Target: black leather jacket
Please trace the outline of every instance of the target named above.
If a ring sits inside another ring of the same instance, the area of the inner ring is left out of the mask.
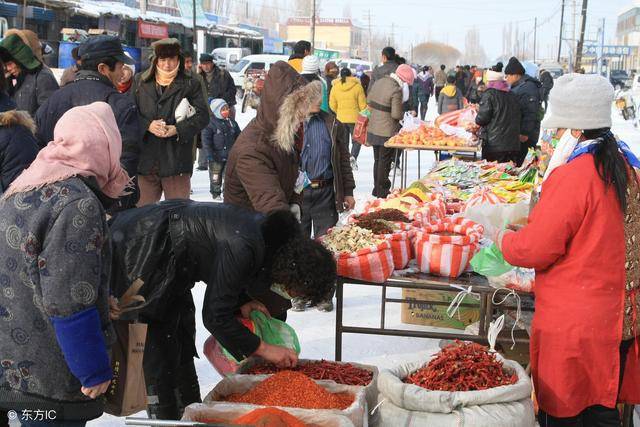
[[[511,92],[504,92],[494,88],[490,88],[485,91],[479,103],[479,110],[476,119],[476,124],[482,127],[481,137],[483,150],[490,152],[505,152],[520,151],[520,142],[519,140],[521,111],[516,97]]]

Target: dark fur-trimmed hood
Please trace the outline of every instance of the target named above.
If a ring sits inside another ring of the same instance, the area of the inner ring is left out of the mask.
[[[319,80],[309,83],[287,63],[283,61],[279,61],[271,67],[266,79],[256,120],[259,126],[267,137],[274,145],[287,152],[293,151],[295,143],[295,137],[300,125],[309,114],[310,110],[314,103],[320,103],[322,96],[322,84]]]
[[[36,126],[35,122],[31,117],[26,111],[8,110],[10,111],[0,112],[0,127],[9,127],[18,125],[22,125],[31,131],[35,135],[36,130]]]

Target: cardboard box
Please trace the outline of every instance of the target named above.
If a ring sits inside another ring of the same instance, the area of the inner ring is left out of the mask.
[[[416,325],[460,329],[464,329],[469,325],[475,322],[479,321],[480,316],[479,301],[473,297],[467,296],[462,304],[472,304],[478,307],[465,307],[461,306],[456,314],[451,319],[446,312],[448,307],[459,291],[442,291],[407,289],[402,289],[402,295],[403,299],[420,301],[424,302],[401,303],[401,322]],[[432,302],[444,302],[446,305],[433,304]]]

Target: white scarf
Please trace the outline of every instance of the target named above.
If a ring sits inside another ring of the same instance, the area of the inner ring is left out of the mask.
[[[401,79],[397,74],[391,72],[390,76],[392,79],[396,81],[401,88],[403,97],[402,102],[405,103],[409,100],[410,94],[410,92],[408,84]]]
[[[543,183],[548,178],[553,170],[567,163],[567,161],[575,149],[580,139],[575,137],[572,134],[572,129],[567,129],[559,141],[550,160],[543,179]]]

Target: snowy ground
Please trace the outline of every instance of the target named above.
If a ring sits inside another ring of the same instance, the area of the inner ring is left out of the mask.
[[[438,348],[438,340],[346,334],[343,337],[343,361],[354,361],[386,367],[394,365],[410,357],[415,358],[417,352],[424,352],[424,357]],[[334,359],[335,325],[335,312],[325,313],[312,309],[302,313],[289,312],[288,323],[293,326],[298,333],[302,350],[301,357],[311,359]],[[369,287],[347,286],[344,293],[345,297],[344,324],[358,326],[379,326],[380,306],[380,292]],[[357,186],[355,195],[360,208],[370,196],[373,186],[373,149],[363,147],[358,163],[360,167],[354,173]],[[613,111],[614,123],[614,132],[622,139],[628,143],[636,154],[640,156],[640,132],[621,118],[617,111]],[[205,358],[203,356],[195,361],[203,397],[222,379]],[[207,172],[195,171],[192,180],[193,194],[192,199],[200,201],[211,201]],[[386,328],[413,329],[414,327],[400,323],[400,304],[387,304]],[[124,419],[105,415],[98,419],[87,424],[92,427],[124,426]],[[197,347],[200,352],[209,334],[202,323],[202,318],[197,318]],[[411,152],[409,156],[408,182],[418,178],[417,158],[416,152]],[[196,285],[193,291],[196,306],[201,308],[206,287],[201,283]],[[432,153],[422,153],[422,175],[435,161]],[[252,112],[238,117],[238,121],[242,129],[253,117]],[[433,120],[436,115],[436,105],[432,98],[427,118]],[[400,298],[400,290],[388,290],[388,298]]]

